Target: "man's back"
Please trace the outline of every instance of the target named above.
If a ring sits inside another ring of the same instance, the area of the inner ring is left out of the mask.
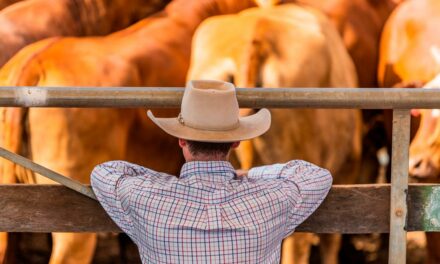
[[[118,161],[105,163],[96,167],[92,174],[92,184],[96,194],[102,205],[112,218],[133,240],[137,244],[144,263],[279,263],[281,240],[289,234],[317,208],[326,195],[331,185],[332,178],[328,171],[303,161],[292,161],[287,163],[255,168],[250,170],[247,177],[237,177],[231,163],[224,161],[203,161],[187,162],[182,168],[180,179],[174,176],[156,172],[127,162]]]

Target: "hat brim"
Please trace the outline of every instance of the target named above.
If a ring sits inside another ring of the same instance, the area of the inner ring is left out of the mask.
[[[158,118],[154,116],[152,112],[148,109],[147,116],[157,125],[167,133],[175,137],[193,141],[210,142],[232,142],[246,140],[257,137],[264,133],[270,128],[271,120],[271,115],[268,109],[263,108],[256,113],[255,114],[239,118],[239,125],[237,128],[225,131],[216,131],[195,129],[181,124],[177,118]]]

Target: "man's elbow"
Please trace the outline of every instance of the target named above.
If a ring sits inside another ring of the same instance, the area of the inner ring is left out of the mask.
[[[102,180],[106,175],[110,174],[115,170],[113,165],[109,162],[106,162],[96,165],[92,171],[90,176],[92,188],[95,184],[96,183],[102,181]]]
[[[90,179],[92,187],[93,188],[96,184],[96,183],[102,176],[102,164],[98,164],[100,165],[95,166],[90,175]]]
[[[330,171],[326,169],[321,169],[323,170],[322,175],[322,180],[324,185],[330,189],[332,185],[333,181],[333,179],[332,175]]]

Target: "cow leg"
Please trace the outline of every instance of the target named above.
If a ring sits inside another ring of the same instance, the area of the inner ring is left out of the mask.
[[[91,263],[96,245],[97,241],[97,235],[94,233],[52,233],[53,243],[52,253],[49,264],[74,264]]]
[[[288,237],[283,240],[282,246],[281,263],[284,264],[308,264],[310,256],[310,250],[313,239],[313,233],[294,233]]]
[[[2,264],[4,263],[7,249],[8,239],[8,234],[5,232],[0,232],[0,264]],[[0,178],[0,181],[3,185],[4,183],[4,182],[2,178]]]
[[[93,257],[97,241],[97,234],[93,233],[52,233],[52,251],[50,260],[48,264],[87,264],[92,262]],[[38,174],[36,178],[38,184],[52,184],[55,183],[39,175]],[[61,174],[67,175],[66,174],[61,171]]]
[[[21,122],[21,118],[23,114],[23,110],[20,108],[5,108],[1,107],[0,110],[0,131],[2,131],[2,135],[0,137],[0,146],[9,150],[15,153],[20,153],[20,142],[22,130]],[[13,184],[17,183],[15,171],[17,167],[14,163],[3,158],[0,162],[0,184]],[[0,232],[0,264],[1,264],[7,261],[5,259],[8,246],[8,234],[5,232]]]
[[[8,233],[6,232],[0,232],[0,264],[6,263],[6,255],[8,248]],[[16,183],[15,179],[12,178],[8,179],[2,178],[2,175],[0,175],[0,184],[12,184]]]
[[[341,234],[321,234],[320,236],[319,234],[320,240],[320,251],[321,259],[322,259],[321,263],[326,264],[337,264],[338,262],[338,258],[341,242],[341,238],[342,238]]]
[[[295,247],[295,242],[294,235],[292,234],[284,239],[282,243],[281,254],[281,264],[289,264],[294,263]]]
[[[314,234],[310,233],[296,233],[294,234],[295,240],[295,244],[294,242],[295,249],[294,262],[289,262],[291,263],[306,264],[310,263],[309,262],[311,251],[311,246],[313,242]]]
[[[440,247],[440,233],[426,232],[427,253],[428,253],[426,264],[435,264],[440,263],[440,253],[439,249]]]
[[[7,238],[7,233],[3,232],[0,232],[0,264],[2,264],[4,263],[7,247],[7,242],[8,236]]]

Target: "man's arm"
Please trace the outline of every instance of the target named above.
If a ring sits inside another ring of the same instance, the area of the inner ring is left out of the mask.
[[[251,169],[248,173],[248,177],[252,179],[279,179],[283,181],[281,188],[287,199],[291,205],[291,209],[289,213],[289,220],[287,225],[286,236],[295,230],[295,228],[312,214],[323,201],[331,187],[332,181],[332,177],[329,171],[306,161],[294,160],[287,163],[259,167]]]
[[[139,176],[145,177],[150,174],[150,170],[137,165],[122,161],[111,161],[99,165],[95,167],[91,174],[91,181],[92,187],[99,201],[105,210],[116,224],[126,233],[131,236],[130,230],[131,232],[133,225],[130,215],[130,200],[135,179]]]

